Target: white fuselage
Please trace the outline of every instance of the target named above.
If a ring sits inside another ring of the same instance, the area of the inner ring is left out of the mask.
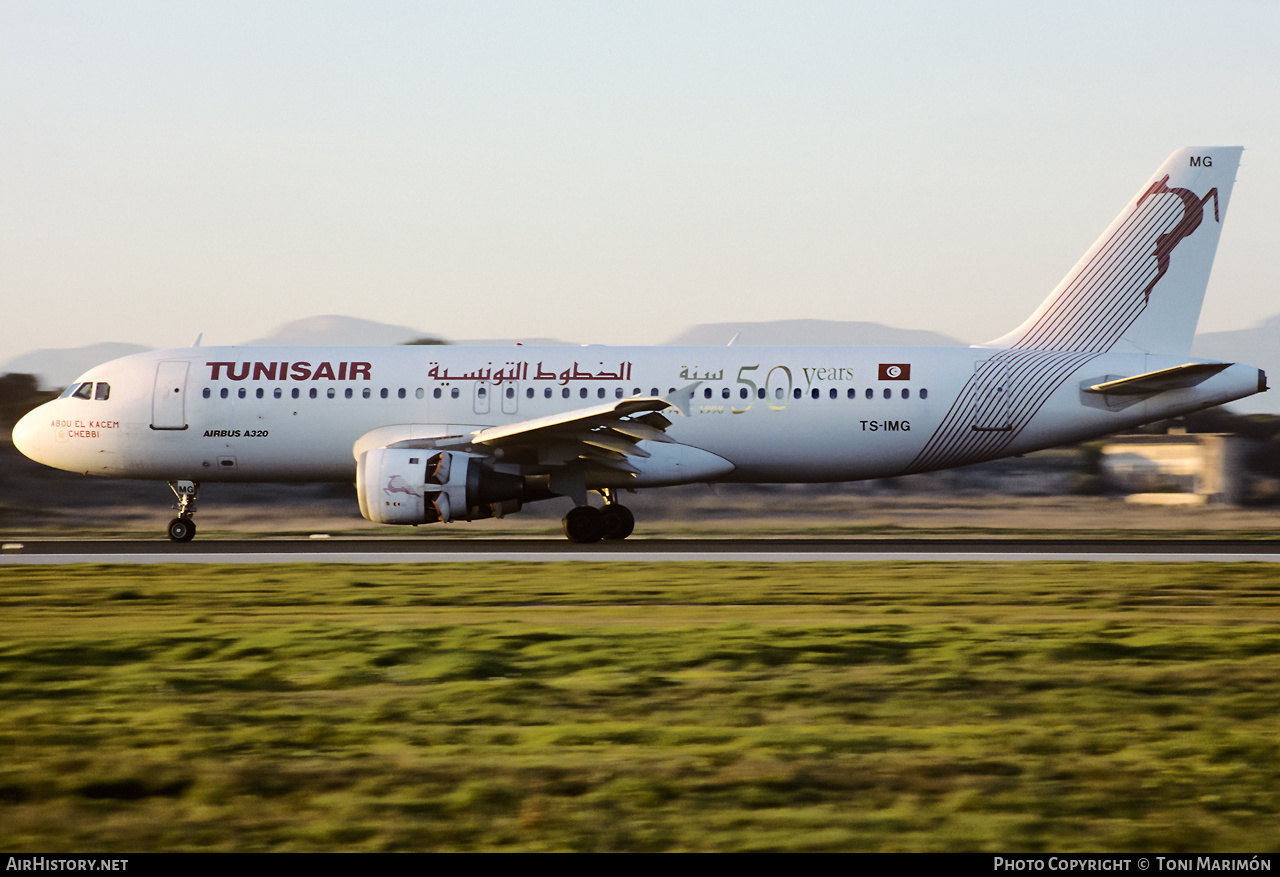
[[[109,362],[86,373],[72,388],[92,381],[96,389],[49,402],[24,417],[14,430],[14,443],[31,458],[56,468],[115,477],[203,481],[349,481],[355,473],[354,443],[371,430],[401,424],[429,425],[462,434],[636,396],[669,397],[678,389],[685,416],[669,411],[671,440],[722,457],[733,469],[717,480],[745,482],[823,482],[876,478],[972,463],[1090,438],[1240,398],[1263,388],[1261,372],[1248,366],[1233,365],[1193,386],[1136,397],[1110,398],[1084,392],[1089,385],[1185,364],[1190,358],[1121,353],[1054,353],[968,348],[852,347],[399,347],[196,347],[144,353]]]

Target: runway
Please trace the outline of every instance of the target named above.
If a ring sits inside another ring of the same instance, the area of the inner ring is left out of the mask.
[[[940,561],[1249,562],[1280,562],[1280,541],[1188,539],[1110,539],[920,539],[816,538],[744,539],[738,538],[634,539],[623,542],[576,545],[560,539],[436,539],[294,538],[282,539],[207,541],[177,544],[162,540],[28,540],[3,543],[0,565],[95,563],[428,563],[498,561],[543,562],[705,562]]]

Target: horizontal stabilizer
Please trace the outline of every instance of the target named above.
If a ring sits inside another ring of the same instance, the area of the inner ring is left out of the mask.
[[[1148,395],[1172,390],[1192,387],[1229,368],[1233,363],[1189,363],[1125,378],[1107,381],[1090,386],[1084,391],[1094,393],[1112,395]]]

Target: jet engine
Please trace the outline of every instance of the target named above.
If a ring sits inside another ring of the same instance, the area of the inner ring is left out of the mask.
[[[488,458],[466,452],[419,449],[377,448],[361,453],[358,459],[356,483],[361,514],[368,520],[386,524],[417,524],[498,517],[518,511],[526,494],[525,477],[497,471],[485,465]]]

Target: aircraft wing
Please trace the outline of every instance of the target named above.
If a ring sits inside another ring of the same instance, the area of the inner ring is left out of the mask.
[[[654,397],[637,397],[501,426],[490,427],[474,431],[466,442],[477,451],[489,451],[505,461],[555,464],[582,458],[624,469],[632,468],[624,462],[626,457],[649,457],[650,453],[638,446],[641,441],[673,443],[665,432],[672,422],[659,412],[671,405],[666,399]]]
[[[516,466],[521,474],[545,476],[548,491],[573,498],[579,506],[586,505],[588,485],[622,487],[673,484],[715,479],[735,469],[733,463],[709,451],[681,443],[665,434],[672,422],[661,412],[671,407],[687,415],[696,383],[665,396],[639,396],[504,425],[492,426],[467,426],[459,424],[394,424],[372,430],[357,440],[352,450],[360,471],[370,464],[366,458],[375,455],[380,462],[387,452],[416,449],[460,452],[488,457],[505,467]],[[494,470],[487,477],[517,477],[508,469]],[[471,471],[469,462],[460,471]],[[408,478],[410,469],[399,474]],[[458,500],[469,507],[467,499]]]

